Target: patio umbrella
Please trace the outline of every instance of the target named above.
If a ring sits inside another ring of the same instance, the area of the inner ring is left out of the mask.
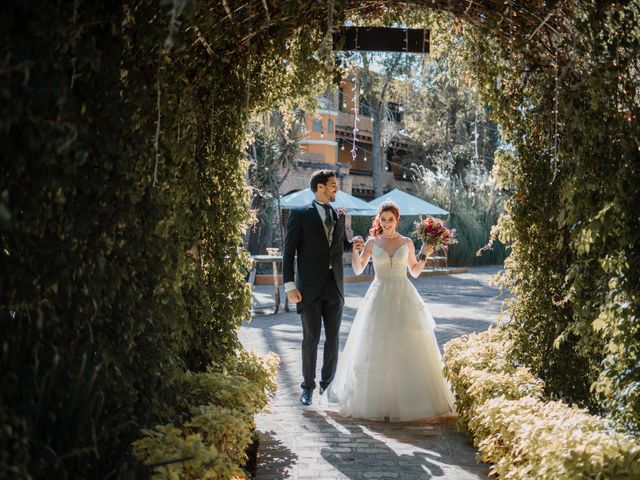
[[[417,197],[400,190],[397,188],[369,202],[368,205],[372,208],[376,209],[380,204],[386,200],[392,200],[399,206],[401,215],[405,216],[412,215],[447,215],[449,212],[438,207]]]
[[[331,205],[336,208],[344,208],[348,215],[375,215],[375,209],[372,209],[368,203],[343,191],[337,191],[335,202],[331,202]],[[309,188],[280,197],[280,208],[287,209],[302,207],[309,205],[314,200],[314,195],[310,188]]]

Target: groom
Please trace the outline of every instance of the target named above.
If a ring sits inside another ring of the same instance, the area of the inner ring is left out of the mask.
[[[303,332],[302,355],[302,368],[303,378],[300,402],[304,405],[310,405],[315,387],[317,352],[322,324],[325,330],[324,352],[320,383],[320,395],[326,389],[333,379],[336,370],[339,348],[339,331],[344,303],[343,292],[343,266],[342,261],[345,237],[345,220],[343,211],[337,212],[328,204],[334,201],[338,189],[336,175],[333,170],[320,170],[313,173],[310,180],[310,187],[315,196],[314,202],[305,207],[291,210],[288,220],[283,257],[283,278],[289,302],[297,304],[297,311],[301,316]],[[297,254],[297,281],[294,282],[294,258]]]

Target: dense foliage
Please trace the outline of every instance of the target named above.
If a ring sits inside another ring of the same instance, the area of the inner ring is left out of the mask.
[[[446,366],[445,373],[455,392],[460,424],[471,433],[480,452],[481,459],[492,464],[492,471],[501,479],[519,480],[525,478],[534,478],[542,480],[571,479],[631,480],[640,477],[640,445],[634,436],[616,431],[612,422],[560,401],[548,401],[543,394],[543,383],[532,375],[528,368],[516,365],[508,355],[513,346],[506,329],[491,329],[480,334],[467,335],[448,342],[445,347]]]
[[[300,142],[303,138],[303,121],[302,110],[282,107],[278,110],[260,115],[249,122],[250,144],[247,149],[247,156],[249,160],[248,183],[251,190],[251,200],[250,207],[255,217],[247,233],[247,248],[251,254],[264,254],[266,248],[274,245],[274,222],[281,227],[279,200],[280,187],[290,172],[300,151]],[[284,238],[283,232],[276,232],[275,238]]]
[[[575,1],[567,8],[571,15],[560,16],[557,25],[564,33],[545,37],[532,35],[523,26],[522,16],[514,16],[507,38],[484,41],[470,31],[466,61],[472,67],[513,151],[503,153],[496,161],[496,178],[507,194],[506,211],[500,223],[499,237],[512,248],[504,282],[513,294],[510,313],[515,356],[545,381],[548,393],[611,415],[625,428],[640,434],[640,383],[639,262],[640,221],[636,206],[640,197],[640,174],[638,163],[640,136],[640,72],[636,63],[640,55],[640,15],[638,3]]]
[[[460,55],[464,37],[450,35],[449,25],[434,16],[430,24],[431,34],[436,40],[429,55],[412,76],[412,81],[404,84],[401,96],[405,110],[403,118],[406,133],[414,142],[410,144],[410,150],[403,160],[406,168],[413,163],[447,170],[462,179],[469,168],[475,165],[484,166],[486,170],[491,171],[496,150],[500,141],[498,127],[491,117],[491,111],[481,97],[476,78],[465,71],[466,65]]]
[[[235,331],[248,312],[250,296],[244,280],[248,258],[240,251],[247,215],[245,126],[251,113],[270,109],[286,97],[305,96],[326,67],[331,41],[326,32],[343,21],[348,8],[386,23],[405,20],[384,2],[369,2],[361,11],[358,2],[273,1],[253,2],[145,2],[12,2],[4,7],[0,27],[0,141],[4,147],[0,173],[0,327],[4,333],[0,355],[1,476],[94,478],[123,475],[130,469],[130,445],[144,427],[169,422],[184,378],[228,357],[239,347]],[[507,2],[479,16],[473,2],[432,2],[434,7],[450,9],[476,26],[456,22],[451,35],[465,33],[468,64],[513,150],[496,168],[508,198],[499,237],[512,249],[505,281],[515,296],[510,308],[512,342],[518,358],[544,379],[547,391],[609,413],[625,428],[640,431],[639,292],[638,144],[640,24],[637,3],[577,0],[557,6],[555,2]]]
[[[471,163],[465,170],[465,175],[461,176],[453,172],[451,163],[444,163],[431,168],[416,164],[412,166],[413,177],[420,196],[447,210],[447,225],[455,230],[459,242],[448,249],[448,261],[450,265],[496,264],[503,262],[507,254],[505,247],[499,242],[492,242],[491,234],[503,209],[503,194],[497,187],[491,174],[482,163]]]
[[[237,480],[248,476],[241,467],[247,463],[247,445],[251,443],[255,427],[254,415],[264,409],[276,391],[275,381],[278,359],[273,353],[262,359],[255,354],[244,353],[226,357],[222,363],[209,366],[205,372],[188,373],[181,379],[179,388],[184,394],[176,400],[170,423],[143,430],[143,437],[135,441],[133,445],[135,456],[153,469],[153,479],[173,479],[178,478],[198,480],[204,479]]]
[[[13,1],[4,7],[1,19],[0,131],[3,153],[0,175],[1,258],[0,327],[3,332],[0,369],[0,416],[2,420],[0,477],[97,478],[122,475],[131,468],[130,444],[142,428],[169,421],[185,374],[204,371],[212,361],[221,361],[240,347],[235,332],[249,311],[250,295],[245,280],[248,258],[239,248],[248,216],[244,153],[245,123],[251,111],[266,109],[287,95],[304,93],[323,64],[314,58],[320,38],[314,28],[300,28],[300,19],[326,15],[326,11],[293,2],[278,2],[278,28],[267,30],[270,22],[261,10],[227,12],[222,3],[173,2],[160,9],[156,2],[134,1],[121,3]]]

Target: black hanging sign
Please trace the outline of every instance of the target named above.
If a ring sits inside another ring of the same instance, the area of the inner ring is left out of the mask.
[[[333,36],[333,49],[337,51],[375,51],[394,52],[417,53],[429,54],[429,44],[430,34],[429,30],[425,29],[392,28],[382,27],[364,27],[342,26]]]

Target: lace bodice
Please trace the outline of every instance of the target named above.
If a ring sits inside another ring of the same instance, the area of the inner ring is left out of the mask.
[[[408,251],[406,243],[404,243],[394,251],[391,257],[386,250],[378,245],[374,242],[373,246],[372,255],[376,277],[382,278],[401,277],[406,277],[407,273],[407,269]]]

